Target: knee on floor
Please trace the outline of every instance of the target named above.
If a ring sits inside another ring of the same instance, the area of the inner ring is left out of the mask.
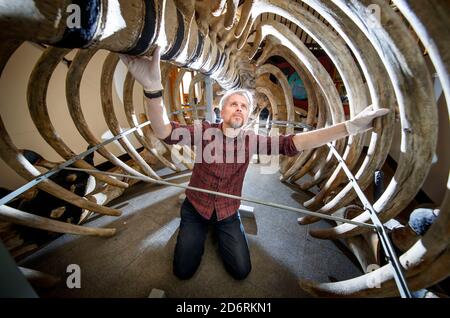
[[[247,264],[249,265],[245,265],[239,266],[236,268],[232,270],[229,270],[229,271],[233,278],[234,278],[237,280],[243,280],[250,274],[252,267],[251,269],[251,264]]]
[[[180,268],[176,266],[173,267],[173,272],[175,276],[182,280],[186,280],[189,279],[195,274],[196,270],[192,270],[184,268]]]

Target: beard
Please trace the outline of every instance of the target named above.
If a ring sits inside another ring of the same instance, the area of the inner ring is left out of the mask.
[[[232,118],[230,121],[229,126],[233,128],[234,129],[241,128],[243,126],[244,120],[241,118]]]

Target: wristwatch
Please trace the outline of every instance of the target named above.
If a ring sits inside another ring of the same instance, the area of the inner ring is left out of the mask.
[[[162,94],[163,90],[161,88],[161,90],[149,92],[144,90],[144,94],[147,98],[152,99],[160,97],[162,97]]]

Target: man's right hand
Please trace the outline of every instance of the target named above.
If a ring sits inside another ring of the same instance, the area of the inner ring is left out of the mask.
[[[376,110],[375,111],[372,105],[370,105],[363,110],[350,120],[344,122],[349,135],[353,135],[361,133],[366,131],[372,128],[372,122],[375,118],[383,116],[390,112],[390,110],[385,108],[381,108]]]
[[[121,61],[127,66],[129,71],[133,76],[143,87],[145,91],[149,92],[153,92],[158,91],[164,89],[161,82],[160,59],[160,48],[161,47],[157,46],[154,52],[152,57],[140,56],[132,56],[123,54],[119,54]]]

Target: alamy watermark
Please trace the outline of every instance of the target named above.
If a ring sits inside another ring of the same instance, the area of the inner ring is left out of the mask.
[[[68,28],[81,28],[81,9],[79,5],[75,4],[71,4],[67,6],[66,13],[70,13],[66,19],[66,24]]]
[[[77,289],[81,288],[81,269],[79,265],[75,264],[69,264],[67,267],[66,272],[69,273],[69,274],[66,280],[66,286],[70,289],[72,289],[77,288]]]

